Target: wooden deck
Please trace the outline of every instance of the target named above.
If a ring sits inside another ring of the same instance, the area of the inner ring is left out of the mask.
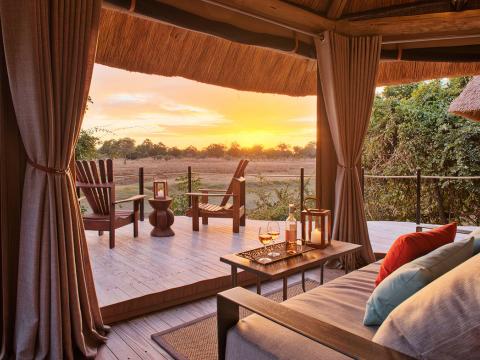
[[[98,296],[104,312],[114,320],[111,310],[124,310],[124,304],[147,298],[156,292],[161,294],[165,292],[180,296],[186,293],[181,290],[193,286],[197,291],[203,287],[196,285],[222,284],[218,279],[226,278],[224,286],[228,286],[229,267],[219,261],[219,255],[258,246],[256,239],[259,221],[247,221],[246,229],[236,235],[232,234],[230,221],[223,219],[211,219],[210,225],[201,227],[201,232],[192,235],[190,219],[177,216],[174,228],[176,235],[171,238],[153,238],[149,236],[150,227],[147,221],[141,224],[140,237],[133,241],[129,227],[120,230],[116,249],[108,250],[108,234],[99,238],[95,232],[87,232],[88,241],[94,272]],[[107,343],[101,348],[97,359],[172,359],[169,355],[150,338],[151,334],[174,327],[212,313],[216,311],[216,302],[214,295],[203,299],[172,307],[113,324]],[[416,230],[414,223],[385,222],[379,221],[368,223],[374,251],[385,252],[398,235]],[[280,289],[283,284],[279,280],[263,284],[262,291],[267,292]],[[306,277],[319,281],[319,271],[309,271]],[[299,281],[300,275],[289,278],[289,282]],[[193,294],[188,292],[186,299]]]
[[[230,286],[230,268],[218,260],[221,255],[260,246],[257,240],[258,226],[267,222],[247,220],[247,226],[238,234],[232,234],[230,219],[211,219],[209,226],[201,226],[199,232],[191,232],[191,219],[184,217],[176,217],[173,227],[176,236],[168,238],[154,238],[149,235],[151,227],[148,221],[140,222],[140,237],[133,239],[131,225],[117,230],[117,245],[111,251],[108,247],[108,234],[99,237],[96,232],[87,231],[87,240],[92,263],[97,294],[106,322],[118,321],[212,295]],[[391,243],[398,235],[416,230],[414,223],[383,222],[369,222],[370,235],[374,251],[379,252],[387,251]],[[242,284],[246,284],[253,279],[243,275]]]

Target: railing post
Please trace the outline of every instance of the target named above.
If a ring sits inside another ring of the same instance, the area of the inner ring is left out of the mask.
[[[139,188],[139,193],[140,195],[144,195],[144,169],[143,167],[139,167],[138,179],[139,183],[138,182]],[[140,221],[144,221],[144,199],[142,199],[140,203]]]
[[[361,188],[363,199],[365,199],[365,169],[362,165],[361,170],[360,177],[361,187]]]
[[[303,206],[304,204],[304,168],[301,168],[300,171],[300,211],[304,210]]]
[[[191,193],[192,191],[192,175],[191,166],[188,166],[187,176],[188,180],[188,192]],[[188,202],[190,208],[192,205],[192,197],[190,196],[188,196]]]
[[[421,203],[420,205],[421,199],[421,172],[420,168],[417,168],[416,173],[416,219],[417,229],[421,223]]]

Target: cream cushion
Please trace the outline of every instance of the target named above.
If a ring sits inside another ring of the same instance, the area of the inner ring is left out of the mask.
[[[387,318],[374,336],[373,341],[417,358],[426,359],[469,359],[474,354],[480,357],[480,255],[476,255],[435,280],[398,306]]]

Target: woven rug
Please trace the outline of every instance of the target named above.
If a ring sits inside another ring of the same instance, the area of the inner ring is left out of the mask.
[[[177,327],[158,333],[151,335],[152,339],[158,344],[174,358],[178,360],[203,360],[218,359],[217,352],[217,319],[216,312]],[[300,282],[291,284],[288,288],[288,298],[304,293]],[[279,302],[283,301],[281,288],[271,293],[264,295],[270,299]],[[326,280],[329,280],[334,277],[341,275],[341,272],[325,268]],[[307,278],[305,281],[307,291],[320,285],[319,283]],[[248,316],[250,312],[240,307],[240,318]]]

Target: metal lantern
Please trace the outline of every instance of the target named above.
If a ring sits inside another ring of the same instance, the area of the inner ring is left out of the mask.
[[[154,180],[153,183],[153,191],[154,199],[165,199],[168,195],[168,184],[166,179],[164,180]]]
[[[318,248],[325,248],[331,244],[332,232],[332,218],[330,210],[311,208],[305,208],[301,213],[302,239]],[[308,198],[304,201],[311,200],[313,198]]]

